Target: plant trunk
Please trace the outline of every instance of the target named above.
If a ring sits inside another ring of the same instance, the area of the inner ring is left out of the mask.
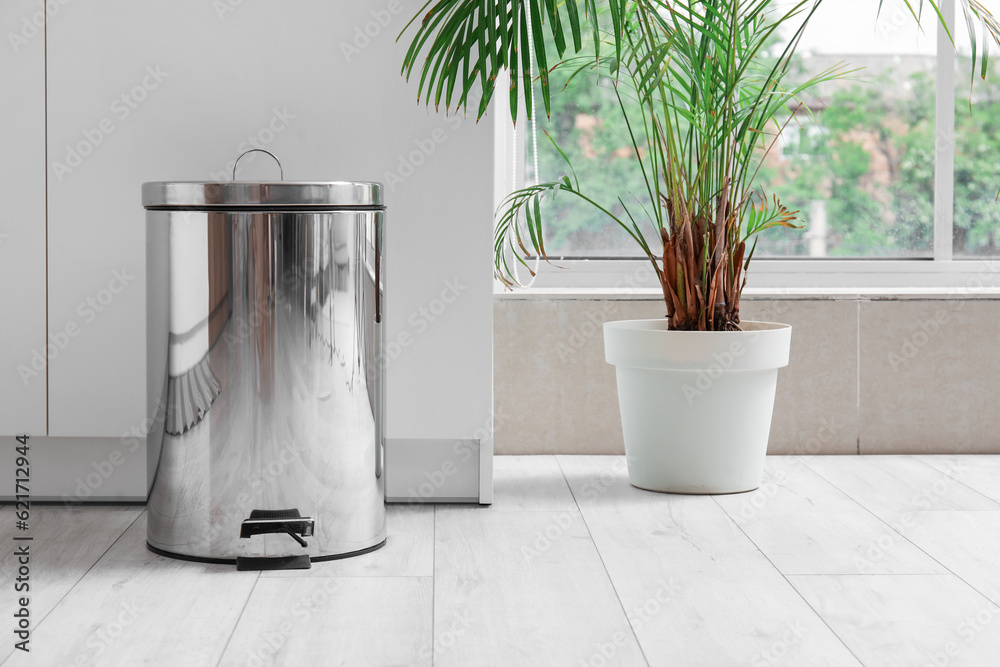
[[[711,220],[704,217],[689,219],[675,217],[676,211],[671,200],[665,201],[672,231],[662,230],[663,254],[663,268],[660,275],[670,329],[682,331],[740,331],[739,309],[745,244],[733,235],[734,224],[727,201],[720,196],[715,219]]]

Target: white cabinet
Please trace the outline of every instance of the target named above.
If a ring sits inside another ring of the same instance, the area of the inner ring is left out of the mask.
[[[35,0],[5,0],[0,6],[0,22],[5,37],[0,48],[0,436],[21,434],[44,435],[46,431],[46,285],[45,172],[44,156],[45,136],[45,95],[43,11]],[[55,352],[62,338],[53,341]]]
[[[492,405],[492,268],[492,120],[450,119],[416,104],[416,87],[399,75],[406,44],[394,39],[420,4],[390,0],[358,2],[205,2],[201,0],[149,3],[120,0],[78,0],[62,5],[48,25],[48,330],[55,333],[71,325],[80,332],[50,361],[48,395],[49,435],[115,438],[141,424],[145,416],[145,233],[139,186],[146,180],[228,180],[235,157],[250,147],[265,147],[281,158],[286,180],[370,180],[386,182],[386,341],[400,343],[387,367],[387,435],[398,439],[479,439],[489,422]],[[241,162],[241,178],[276,179],[278,170],[262,155]],[[44,308],[43,275],[23,279],[33,291],[17,294],[18,301]],[[29,115],[36,125],[44,119],[39,103]]]

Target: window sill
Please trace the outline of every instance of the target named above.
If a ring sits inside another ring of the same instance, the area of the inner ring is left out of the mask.
[[[832,298],[994,298],[1000,291],[1000,259],[944,261],[916,260],[784,260],[762,259],[755,260],[748,276],[747,298]],[[624,293],[638,299],[656,298],[660,291],[658,280],[648,261],[631,259],[611,260],[573,260],[539,263],[532,287],[514,293],[535,292],[545,295],[564,295],[568,298],[580,298],[585,295],[621,297]],[[495,292],[502,292],[503,286],[499,285]]]
[[[1000,288],[988,287],[972,290],[964,288],[748,288],[744,290],[742,300],[747,301],[800,300],[857,300],[880,301],[911,300],[1000,300]],[[494,291],[494,300],[608,300],[631,301],[660,301],[663,293],[653,288],[521,288],[511,291],[501,287]]]

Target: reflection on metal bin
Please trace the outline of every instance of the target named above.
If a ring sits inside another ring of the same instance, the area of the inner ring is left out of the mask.
[[[147,237],[147,311],[149,438],[151,464],[156,466],[148,503],[148,545],[155,552],[182,558],[218,562],[253,562],[247,558],[297,557],[298,566],[263,559],[255,569],[307,566],[312,561],[349,556],[380,547],[386,539],[382,470],[382,377],[377,360],[381,346],[383,204],[380,184],[352,182],[160,182],[143,184]]]

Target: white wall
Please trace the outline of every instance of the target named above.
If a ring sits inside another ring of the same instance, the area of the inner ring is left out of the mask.
[[[46,430],[46,376],[44,360],[46,342],[45,265],[45,129],[44,42],[42,31],[31,22],[39,7],[31,0],[8,0],[0,4],[0,26],[26,32],[28,37],[0,44],[0,200],[0,357],[0,434],[21,433],[43,435]]]
[[[48,331],[74,324],[81,330],[49,363],[47,444],[73,451],[75,437],[121,438],[145,419],[145,236],[139,184],[155,180],[211,180],[225,177],[237,155],[255,141],[281,158],[286,180],[373,180],[386,182],[386,341],[409,341],[387,367],[387,437],[466,438],[489,420],[492,405],[491,360],[492,121],[444,117],[415,104],[416,89],[398,75],[406,45],[394,39],[421,3],[380,0],[360,2],[253,2],[182,0],[166,3],[139,3],[122,0],[73,0],[48,18],[47,52],[48,174]],[[20,142],[19,162],[40,164],[37,126],[44,119],[37,99],[42,77],[37,56],[17,61],[18,79],[34,101],[27,115],[35,130],[34,143]],[[26,340],[44,342],[35,314],[4,326],[4,355],[31,359]],[[15,273],[0,267],[3,289],[37,310],[44,295],[38,270],[11,286]],[[43,224],[35,194],[44,177],[38,168],[14,197],[18,211],[35,211],[31,229]],[[20,15],[37,9],[34,3],[18,2],[16,10],[4,2],[4,33],[19,26]],[[240,178],[276,179],[276,169],[256,155]],[[5,406],[0,423],[3,435],[39,428],[38,421],[13,422]],[[438,314],[422,315],[456,281],[461,293]],[[0,396],[17,393],[6,368]],[[10,126],[6,103],[1,127]]]

